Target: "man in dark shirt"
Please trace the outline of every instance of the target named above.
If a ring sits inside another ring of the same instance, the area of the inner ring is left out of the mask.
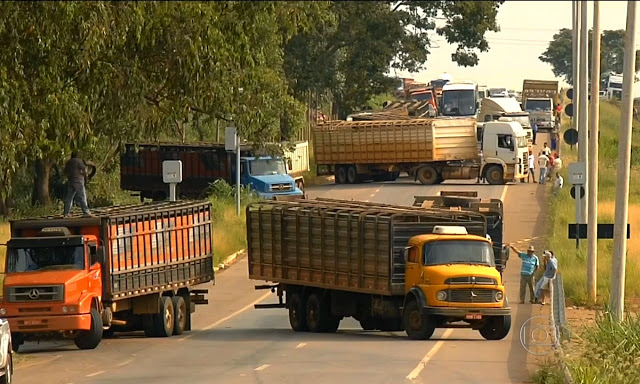
[[[65,164],[64,172],[67,178],[67,192],[64,207],[64,215],[68,217],[73,202],[76,197],[84,215],[87,216],[92,216],[87,205],[85,186],[85,180],[87,176],[87,168],[83,160],[79,158],[76,152],[72,152],[70,160]]]

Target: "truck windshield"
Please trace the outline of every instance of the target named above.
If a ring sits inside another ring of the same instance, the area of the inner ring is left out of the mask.
[[[282,159],[258,159],[250,161],[249,166],[249,173],[254,176],[279,175],[288,174],[284,163]]]
[[[416,101],[425,101],[429,102],[434,99],[432,93],[428,92],[425,93],[417,93],[411,94],[411,100]]]
[[[443,92],[442,101],[442,105],[443,109],[442,114],[445,116],[469,116],[474,115],[476,106],[475,103],[475,90],[448,90]]]
[[[528,111],[550,111],[552,110],[552,106],[551,101],[547,99],[548,100],[527,100],[525,105],[525,109]]]
[[[433,265],[460,264],[480,264],[490,266],[494,266],[494,257],[492,248],[490,243],[482,241],[470,240],[444,240],[427,243],[424,249],[424,260],[423,264],[426,266]]]
[[[80,270],[84,269],[84,246],[60,246],[58,247],[43,247],[21,248],[9,248],[8,253],[7,273],[52,270]]]

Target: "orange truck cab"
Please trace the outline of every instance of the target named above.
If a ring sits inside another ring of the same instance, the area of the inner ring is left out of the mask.
[[[9,320],[15,352],[25,341],[55,338],[71,338],[80,349],[93,349],[99,345],[104,333],[108,335],[116,331],[144,330],[147,336],[167,337],[190,329],[190,316],[195,310],[195,304],[206,303],[203,295],[207,291],[190,289],[192,285],[213,280],[211,223],[211,205],[207,202],[162,203],[115,207],[94,211],[96,217],[51,217],[11,221],[11,237],[7,244],[6,271],[3,296],[0,305],[0,316]]]

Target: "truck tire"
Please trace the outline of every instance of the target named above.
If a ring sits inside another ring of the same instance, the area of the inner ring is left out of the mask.
[[[336,165],[335,178],[335,183],[338,184],[346,184],[347,182],[346,168],[343,166],[338,165],[337,167]]]
[[[325,332],[330,333],[336,333],[339,328],[340,323],[342,319],[339,317],[334,316],[330,314],[329,313],[327,324],[325,331]]]
[[[360,181],[359,180],[357,169],[354,165],[351,165],[347,167],[347,183],[350,184],[356,184]]]
[[[432,336],[435,330],[435,324],[433,320],[430,316],[425,315],[416,300],[411,300],[403,310],[404,329],[410,339],[415,340],[427,340]]]
[[[89,331],[85,331],[79,332],[78,336],[75,337],[74,342],[77,347],[84,350],[95,349],[100,343],[102,339],[103,329],[103,325],[101,317],[96,308],[92,308],[90,313],[91,319],[91,327]]]
[[[175,319],[175,311],[171,297],[163,296],[160,298],[161,302],[160,309],[161,309],[160,313],[153,315],[153,322],[155,323],[156,337],[168,337],[172,336],[174,327]]]
[[[291,293],[287,292],[287,296],[286,300],[288,308],[289,314],[289,321],[292,329],[296,332],[303,332],[309,330],[306,322],[304,301],[302,296],[300,293],[296,292]]]
[[[313,293],[308,296],[306,307],[306,312],[305,314],[307,326],[310,331],[315,333],[326,332],[329,326],[329,320],[328,305],[325,304],[317,293]]]
[[[487,322],[483,327],[479,329],[479,333],[487,340],[500,340],[506,337],[510,331],[511,325],[511,315],[507,315],[505,316],[498,316],[490,317]]]
[[[493,185],[506,184],[503,176],[503,170],[501,166],[495,165],[491,165],[486,169],[485,174],[486,179],[489,184]]]
[[[420,183],[424,185],[431,185],[436,184],[440,177],[437,171],[434,167],[428,165],[422,167],[417,170],[417,178]]]
[[[183,297],[179,296],[175,296],[171,298],[173,306],[175,315],[173,331],[173,335],[181,335],[186,330],[187,326],[187,309],[185,301]]]
[[[370,317],[369,317],[359,320],[359,322],[363,330],[368,331],[372,331],[376,329],[376,324],[374,320]]]
[[[11,347],[12,347],[13,352],[19,352],[19,350],[20,346],[24,344],[24,338],[23,334],[16,333],[12,333],[11,335],[12,343]]]

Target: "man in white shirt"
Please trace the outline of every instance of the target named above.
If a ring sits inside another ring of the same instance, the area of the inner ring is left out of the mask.
[[[538,163],[540,171],[540,175],[539,182],[541,184],[546,184],[547,169],[549,162],[549,158],[543,153],[545,152],[540,152],[538,159]]]
[[[532,179],[534,183],[536,181],[535,176],[535,156],[534,156],[532,151],[529,151],[528,159],[528,163],[529,173],[527,178],[527,182],[529,182],[529,179]]]
[[[548,143],[544,141],[542,153],[549,157],[551,153],[551,149],[548,147]]]
[[[562,161],[559,156],[556,155],[556,156],[553,162],[553,167],[555,172],[557,173],[562,167]]]
[[[556,173],[556,179],[554,187],[554,194],[556,194],[560,191],[559,190],[563,188],[563,180],[562,176],[558,173]]]

